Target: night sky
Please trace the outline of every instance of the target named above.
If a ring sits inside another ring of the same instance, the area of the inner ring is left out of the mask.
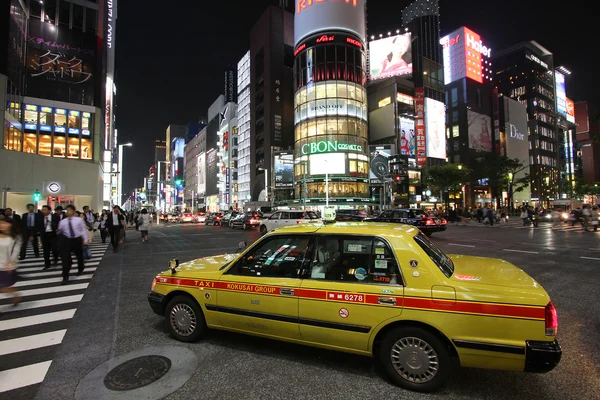
[[[166,127],[170,124],[183,124],[197,120],[223,91],[224,68],[229,64],[236,64],[248,49],[250,29],[268,4],[278,4],[277,0],[256,0],[248,2],[242,9],[239,1],[178,0],[170,2],[162,2],[160,7],[143,5],[136,1],[120,1],[118,12],[116,75],[117,93],[116,123],[120,143],[133,142],[134,147],[124,149],[124,193],[143,185],[143,179],[154,158],[153,146],[155,139],[164,139]],[[488,1],[440,0],[440,14],[442,36],[463,25],[480,34],[485,45],[491,47],[493,53],[522,41],[535,40],[554,54],[555,66],[564,65],[574,73],[567,80],[567,96],[575,101],[587,100],[600,105],[600,74],[593,73],[597,49],[594,13],[580,0],[561,3],[559,8],[547,3],[508,0]],[[401,11],[411,0],[368,0],[368,35],[387,34],[388,30],[394,31],[401,27]]]

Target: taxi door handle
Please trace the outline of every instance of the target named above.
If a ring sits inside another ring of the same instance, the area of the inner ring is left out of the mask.
[[[283,295],[288,295],[293,296],[294,294],[294,290],[292,289],[280,289],[280,294]]]
[[[397,305],[396,298],[392,297],[378,297],[378,304],[391,305],[395,306]]]

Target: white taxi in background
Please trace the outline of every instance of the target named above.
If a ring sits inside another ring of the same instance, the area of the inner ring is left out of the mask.
[[[317,214],[313,211],[291,210],[283,210],[273,213],[269,218],[263,218],[260,223],[260,231],[263,235],[275,229],[286,226],[291,226],[306,223],[321,222],[321,220]]]

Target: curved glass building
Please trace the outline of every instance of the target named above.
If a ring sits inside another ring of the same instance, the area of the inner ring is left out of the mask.
[[[369,169],[367,120],[366,63],[363,40],[352,32],[332,29],[328,29],[306,37],[296,44],[294,72],[295,96],[294,102],[295,112],[295,163],[294,174],[296,197],[312,205],[325,204],[326,192],[326,173],[329,181],[329,202],[333,205],[365,204],[369,202]]]

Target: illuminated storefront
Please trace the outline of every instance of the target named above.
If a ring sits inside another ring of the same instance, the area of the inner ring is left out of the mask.
[[[49,157],[53,157],[86,160],[93,160],[93,139],[94,113],[87,111],[51,107],[32,104],[21,105],[12,103],[9,107],[23,110],[23,114],[19,113],[22,118],[22,123],[5,122],[5,127],[3,149],[41,155]]]
[[[317,3],[318,7],[306,8],[297,8],[295,23],[295,34],[296,38],[294,76],[295,92],[294,104],[295,110],[295,129],[294,176],[296,197],[312,205],[326,203],[326,197],[335,205],[370,203],[369,186],[369,155],[367,126],[366,63],[364,48],[364,31],[361,27],[361,17],[364,22],[364,4],[360,2],[353,8],[344,3]],[[326,173],[330,183],[325,183]],[[330,193],[326,196],[327,186]]]

